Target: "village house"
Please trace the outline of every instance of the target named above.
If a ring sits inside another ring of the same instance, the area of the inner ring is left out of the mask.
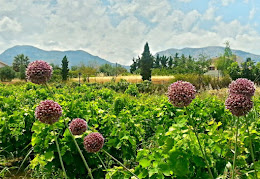
[[[8,65],[0,61],[0,68],[7,66],[8,66]]]

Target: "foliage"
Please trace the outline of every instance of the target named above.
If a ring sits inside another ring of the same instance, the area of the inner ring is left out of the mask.
[[[10,81],[15,78],[15,72],[11,67],[7,66],[0,68],[0,80],[3,81]]]
[[[69,62],[66,56],[64,56],[64,58],[62,60],[62,66],[61,70],[62,80],[65,81],[68,79],[69,70],[68,65]]]
[[[125,94],[128,94],[134,96],[138,96],[139,92],[137,86],[134,84],[130,84],[127,89],[126,88]]]
[[[152,75],[164,75],[185,74],[192,74],[190,73],[202,75],[207,72],[209,67],[211,63],[211,60],[206,57],[207,56],[199,55],[198,59],[192,58],[191,56],[185,57],[183,54],[180,58],[177,53],[176,53],[175,57],[169,56],[170,57],[163,56],[159,56],[159,54],[158,53],[153,62]],[[138,63],[139,59],[135,60],[136,59],[133,59],[133,63],[131,66],[130,72],[133,73],[138,74]]]
[[[52,63],[53,64],[49,64],[52,66],[53,71],[52,76],[50,80],[50,82],[61,82],[62,80],[62,69],[58,66],[60,65],[56,65]]]
[[[19,72],[19,77],[20,79],[24,79],[26,78],[25,71],[29,63],[29,58],[28,56],[24,56],[24,54],[20,54],[16,56],[15,55],[13,62],[13,67],[14,71]]]
[[[245,62],[241,63],[241,67],[239,66],[237,62],[233,62],[228,68],[228,72],[232,80],[236,80],[238,78],[245,78],[250,79],[250,80],[255,82],[258,83],[260,82],[260,75],[259,77],[260,69],[260,65],[259,61],[256,65],[255,63],[251,58],[247,58]]]
[[[99,68],[99,70],[102,74],[103,73],[107,76],[116,76],[127,72],[127,70],[123,67],[120,65],[116,64],[116,66],[113,66],[109,64],[103,64],[105,65],[101,65]]]
[[[145,80],[149,80],[150,82],[151,78],[151,70],[153,63],[153,57],[150,52],[148,43],[146,43],[144,47],[144,52],[143,50],[142,56],[140,60],[140,67],[141,71],[140,73],[142,77],[143,82]]]
[[[196,98],[187,109],[177,108],[170,104],[165,95],[138,94],[138,97],[116,92],[103,86],[85,85],[72,87],[64,85],[58,88],[54,85],[49,88],[55,93],[53,94],[44,87],[30,83],[18,86],[0,85],[0,148],[4,148],[8,152],[13,152],[17,156],[24,156],[31,144],[34,149],[31,157],[30,166],[34,178],[61,178],[60,164],[54,140],[53,126],[58,136],[62,155],[67,173],[70,178],[86,178],[87,172],[68,131],[64,125],[64,121],[68,123],[75,118],[85,119],[88,123],[89,129],[82,135],[76,138],[93,173],[94,178],[131,178],[130,174],[108,158],[103,152],[99,152],[100,157],[109,170],[105,170],[96,154],[87,153],[83,148],[82,140],[88,133],[98,131],[105,137],[104,149],[123,163],[140,178],[209,178],[205,163],[200,152],[196,137],[192,131],[191,122],[195,123],[203,146],[207,154],[208,159],[215,178],[229,175],[229,167],[233,157],[234,143],[234,120],[230,112],[225,109],[224,102],[213,97],[202,99]],[[239,133],[237,167],[237,173],[242,178],[253,178],[253,170],[251,157],[249,152],[249,138],[245,124],[245,119],[241,118],[239,126]],[[35,121],[34,110],[39,102],[48,99],[54,99],[62,106],[63,115],[59,121],[52,126]],[[246,116],[250,123],[250,131],[257,163],[259,167],[260,155],[260,122],[259,118],[260,100],[255,98],[255,109]],[[122,89],[139,88],[129,85],[124,80],[118,84]],[[152,85],[148,80],[141,84],[143,89]],[[1,149],[0,155],[6,155]]]
[[[210,88],[215,89],[226,88],[230,84],[231,80],[229,76],[226,76],[219,78],[214,77],[206,75],[201,76],[196,74],[187,74],[185,75],[181,74],[177,74],[179,75],[175,75],[173,80],[171,81],[173,82],[180,81],[178,80],[187,81],[193,84],[196,88],[198,90],[205,89],[203,90]]]

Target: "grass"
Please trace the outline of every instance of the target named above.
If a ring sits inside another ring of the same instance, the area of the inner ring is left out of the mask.
[[[118,77],[113,76],[95,77],[89,77],[89,83],[103,83],[110,82],[113,80],[115,80],[115,82],[119,82],[122,79],[126,80],[131,83],[138,83],[142,82],[142,79],[140,75],[134,75],[130,76],[116,76]],[[174,80],[174,76],[152,76],[152,82],[155,84],[168,84],[173,78]],[[9,82],[0,82],[1,83],[5,84],[9,84],[24,83],[25,81],[16,78]],[[70,78],[69,81],[72,82],[78,82],[79,80],[79,78]],[[83,79],[81,76],[80,81],[82,83],[83,83]]]
[[[116,76],[118,77],[113,76],[95,77],[89,77],[89,82],[92,83],[101,83],[110,82],[111,80],[115,80],[116,83],[122,79],[127,80],[129,82],[134,83],[138,83],[142,82],[142,79],[140,75],[134,75],[132,76]],[[173,79],[174,79],[174,76],[152,76],[152,82],[155,84],[163,84],[167,83]],[[78,82],[79,79],[77,78],[73,78],[69,80],[72,81]],[[81,83],[83,81],[82,77],[81,79]]]

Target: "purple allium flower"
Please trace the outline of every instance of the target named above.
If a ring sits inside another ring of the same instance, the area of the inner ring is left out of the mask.
[[[70,124],[69,127],[70,130],[73,135],[80,135],[84,133],[87,129],[87,124],[85,120],[78,118],[74,119],[73,119]]]
[[[62,115],[62,109],[60,105],[58,103],[51,100],[44,100],[46,101],[42,101],[36,108],[35,113],[35,117],[41,122],[48,124],[52,124],[58,121],[59,119]]]
[[[34,83],[39,84],[43,84],[47,82],[51,77],[52,73],[52,68],[47,62],[40,60],[36,60],[38,61],[31,62],[28,66],[26,70],[26,75],[28,80]]]
[[[254,83],[252,81],[245,78],[238,78],[237,80],[233,81],[232,82],[229,86],[229,93],[232,94],[240,94],[248,96],[250,96],[250,97],[254,95],[255,89]]]
[[[91,133],[84,138],[84,147],[86,151],[91,153],[98,152],[101,148],[102,150],[102,148],[104,144],[104,139],[102,135],[101,134],[96,132],[97,133]]]
[[[191,83],[183,81],[178,81],[172,84],[168,87],[168,93],[167,93],[169,100],[173,105],[177,107],[181,107],[188,106],[192,101],[195,98],[196,90],[195,88]]]
[[[247,114],[252,108],[253,107],[253,103],[250,97],[244,95],[238,94],[232,94],[226,99],[225,103],[226,109],[230,110],[230,112],[234,115],[240,117],[238,116],[243,116]]]

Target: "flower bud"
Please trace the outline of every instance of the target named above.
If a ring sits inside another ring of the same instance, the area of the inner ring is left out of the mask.
[[[101,148],[102,150],[102,148],[104,144],[104,139],[102,135],[101,134],[96,132],[97,133],[91,133],[84,138],[84,147],[86,151],[91,153],[98,152]]]
[[[240,117],[238,116],[243,116],[247,114],[252,108],[253,107],[253,103],[250,97],[244,95],[238,94],[232,94],[226,99],[225,103],[226,109],[227,109],[234,115]]]
[[[73,119],[70,124],[69,127],[70,130],[73,135],[80,135],[84,133],[87,129],[87,124],[85,120],[78,118],[74,119]]]
[[[28,80],[34,83],[39,84],[43,84],[47,82],[51,77],[52,73],[52,68],[47,62],[40,60],[36,60],[38,61],[31,62],[28,66],[26,70],[26,75]]]
[[[192,101],[195,98],[196,90],[195,88],[191,83],[183,81],[178,81],[172,84],[168,87],[168,93],[167,93],[169,101],[175,106],[177,107],[181,107],[188,106]]]
[[[35,117],[41,122],[48,124],[52,124],[58,121],[59,119],[62,115],[62,109],[60,105],[58,103],[51,100],[44,100],[46,101],[42,101],[36,108],[35,113]]]

